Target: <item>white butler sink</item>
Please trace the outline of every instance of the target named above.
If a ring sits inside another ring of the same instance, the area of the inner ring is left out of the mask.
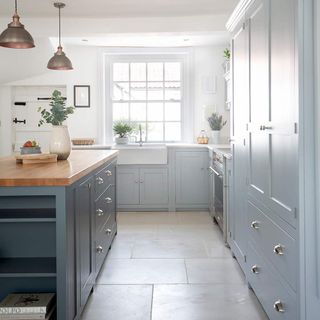
[[[164,144],[147,144],[147,143],[140,146],[139,144],[117,145],[113,146],[112,149],[119,150],[118,159],[117,163],[121,165],[140,164],[167,164],[167,146]]]

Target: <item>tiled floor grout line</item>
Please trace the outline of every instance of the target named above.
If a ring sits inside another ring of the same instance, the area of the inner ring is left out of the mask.
[[[186,275],[187,284],[191,284],[189,282],[188,271],[187,270],[186,259],[184,259],[184,263]]]
[[[150,320],[152,320],[153,314],[153,306],[154,292],[154,284],[152,284],[152,288],[151,301],[150,316]]]

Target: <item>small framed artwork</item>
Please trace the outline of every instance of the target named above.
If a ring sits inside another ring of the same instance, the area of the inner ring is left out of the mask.
[[[88,85],[75,85],[74,88],[74,106],[77,108],[90,108],[90,86]]]

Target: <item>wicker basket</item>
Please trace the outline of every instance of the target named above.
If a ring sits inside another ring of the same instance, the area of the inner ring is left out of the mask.
[[[80,139],[72,139],[73,146],[74,145],[93,145],[95,143],[95,139],[91,138],[80,138],[82,139],[78,138]]]

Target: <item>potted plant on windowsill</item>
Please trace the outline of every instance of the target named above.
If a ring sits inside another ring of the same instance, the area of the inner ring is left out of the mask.
[[[62,96],[60,91],[55,90],[52,94],[50,105],[51,109],[49,111],[40,107],[37,111],[41,113],[41,118],[38,124],[39,127],[45,123],[52,124],[52,130],[49,148],[50,153],[58,155],[58,160],[66,160],[69,156],[71,152],[71,144],[69,132],[67,126],[63,124],[70,114],[73,114],[75,109],[73,106],[67,107],[66,106],[65,100]]]
[[[222,128],[226,125],[227,121],[223,121],[223,117],[217,113],[213,113],[208,119],[209,124],[212,131],[211,132],[212,143],[215,144],[219,144],[220,140],[220,132]]]
[[[116,135],[115,140],[116,144],[127,144],[129,141],[129,135],[133,132],[134,128],[130,125],[127,123],[123,121],[117,121],[119,122],[115,122],[113,126],[113,130]]]

